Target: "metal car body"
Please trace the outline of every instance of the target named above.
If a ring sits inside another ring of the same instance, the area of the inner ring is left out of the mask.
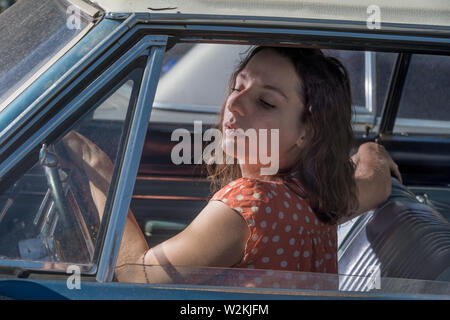
[[[380,0],[381,26],[374,28],[370,1],[304,1],[300,2],[190,1],[64,1],[41,1],[37,9],[32,1],[22,0],[0,15],[0,54],[4,58],[0,69],[0,297],[24,299],[42,298],[57,299],[339,299],[347,298],[376,299],[450,298],[450,129],[448,84],[450,63],[450,7],[447,1],[409,1],[407,5]],[[208,126],[215,125],[222,97],[220,93],[232,62],[228,53],[237,56],[250,45],[273,45],[318,47],[355,57],[356,91],[354,130],[359,143],[376,140],[385,146],[403,173],[404,185],[393,179],[393,192],[388,202],[340,227],[339,275],[279,271],[190,267],[192,276],[179,283],[165,284],[116,283],[114,271],[128,209],[132,209],[151,246],[181,231],[206,203],[209,195],[208,183],[200,166],[171,164],[171,132],[181,126],[194,133],[194,121],[201,121]],[[98,144],[113,160],[114,173],[101,223],[86,196],[82,174],[63,169],[58,161],[59,141],[71,130],[82,132]],[[440,104],[433,119],[421,119],[423,104],[415,105],[414,118],[401,117],[403,106],[411,83],[423,76],[413,74],[418,67],[432,67],[425,75],[440,75],[427,91]],[[190,52],[170,61],[171,50],[186,45]],[[254,280],[263,277],[273,278],[275,287],[260,287]],[[227,280],[236,278],[253,280],[254,285],[237,285]],[[439,64],[420,64],[435,56]],[[376,61],[384,66],[384,73],[378,71]],[[210,276],[208,281],[198,280],[206,274]],[[377,83],[378,76],[384,76],[382,84]],[[25,27],[18,27],[23,19]]]

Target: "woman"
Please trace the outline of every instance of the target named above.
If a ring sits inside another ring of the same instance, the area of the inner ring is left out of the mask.
[[[175,266],[231,267],[337,273],[337,225],[361,213],[378,206],[386,200],[391,190],[390,171],[400,178],[397,166],[382,147],[373,143],[363,144],[350,160],[349,156],[352,145],[350,84],[346,70],[337,59],[324,56],[320,50],[294,48],[258,47],[250,53],[233,74],[230,80],[228,96],[222,108],[219,127],[223,134],[222,146],[225,153],[237,159],[236,165],[215,165],[211,170],[213,183],[219,189],[205,207],[184,231],[150,250],[134,216],[129,211],[117,263],[116,276],[119,281],[146,282],[158,283],[178,281],[189,274],[188,268],[177,270]],[[239,130],[251,129],[279,129],[279,173],[272,175],[261,175],[261,169],[268,165],[257,159],[256,163],[250,163],[248,153],[237,154],[232,147]],[[73,155],[83,155],[78,163],[86,172],[94,170],[109,181],[112,173],[112,164],[105,154],[83,136],[73,132],[62,140]],[[92,184],[92,194],[100,213],[103,212],[107,191]],[[127,264],[141,264],[143,268],[126,268]],[[149,265],[162,266],[150,269]]]

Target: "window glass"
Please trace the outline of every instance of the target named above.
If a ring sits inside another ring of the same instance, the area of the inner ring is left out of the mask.
[[[94,162],[100,158],[91,156],[93,146],[101,149],[101,160],[114,168],[120,160],[120,142],[126,131],[128,110],[135,104],[139,84],[138,80],[142,73],[142,69],[136,69],[95,103],[85,115],[51,145],[43,146],[30,165],[28,170],[0,195],[0,255],[4,259],[12,259],[72,263],[91,263],[100,237],[100,228],[108,193],[113,178],[97,170]],[[86,177],[92,173],[96,173],[95,178],[90,180]],[[103,192],[105,197],[98,197],[97,192]]]
[[[65,1],[43,0],[38,2],[30,0],[21,0],[6,11],[0,17],[0,101],[3,101],[14,92],[46,63],[88,25],[89,20],[80,10],[72,12]],[[71,13],[77,15],[72,17],[67,14]]]
[[[434,133],[439,133],[450,134],[450,92],[449,88],[450,78],[450,57],[446,56],[428,55],[423,55],[413,54],[411,59],[401,99],[394,129],[395,132]]]
[[[166,55],[163,63],[162,76],[156,94],[151,118],[151,122],[178,122],[191,123],[195,120],[200,120],[212,124],[218,119],[210,114],[218,112],[225,98],[227,85],[231,73],[252,47],[244,45],[195,44],[176,44]],[[380,116],[382,107],[395,57],[395,53],[376,53],[371,61],[366,59],[364,51],[334,50],[323,49],[323,52],[327,55],[335,57],[341,61],[348,71],[351,80],[352,104],[356,115],[363,113],[364,117],[355,117],[354,122],[374,123],[373,116],[367,109],[366,96],[369,90],[373,90],[373,109],[376,109],[376,115]],[[375,68],[372,75],[368,71],[371,67]],[[363,130],[356,125],[355,130]],[[365,80],[371,77],[371,82]]]

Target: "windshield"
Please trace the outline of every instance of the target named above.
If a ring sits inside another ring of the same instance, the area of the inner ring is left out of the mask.
[[[6,104],[6,99],[19,89],[42,67],[59,51],[88,26],[89,20],[80,10],[61,0],[44,0],[38,1],[20,0],[0,15],[0,112]]]

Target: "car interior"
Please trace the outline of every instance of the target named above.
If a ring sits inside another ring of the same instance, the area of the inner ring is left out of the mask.
[[[360,276],[369,276],[375,265],[384,277],[450,281],[450,140],[448,134],[414,135],[391,134],[377,136],[377,141],[385,146],[400,169],[403,179],[403,184],[392,178],[392,194],[385,204],[354,219],[342,239],[339,251],[339,273]],[[149,246],[154,246],[175,235],[186,227],[207,203],[212,195],[205,165],[186,164],[174,165],[171,160],[171,150],[178,143],[171,139],[172,132],[181,127],[193,132],[193,123],[185,120],[201,114],[210,118],[202,128],[203,132],[214,125],[214,111],[208,111],[205,106],[190,110],[188,105],[185,109],[164,107],[156,98],[143,150],[130,207],[147,239]],[[32,225],[34,215],[21,218],[26,211],[38,212],[45,205],[46,193],[32,187],[37,184],[46,185],[45,178],[40,170],[32,169],[26,173],[20,183],[27,186],[16,195],[17,184],[0,196],[0,238],[15,237],[21,245],[13,248],[4,241],[0,241],[0,256],[19,258],[37,258],[26,254],[28,250],[44,247],[43,242],[23,243],[25,239],[37,237],[34,231],[24,236],[22,230],[31,230],[28,225]],[[108,150],[109,136],[121,135],[113,132],[121,129],[113,126],[113,121],[99,119],[94,116],[80,126],[77,130],[89,138],[102,127],[103,139],[95,141],[102,150]],[[90,219],[77,235],[79,243],[89,233],[91,242],[77,245],[91,248],[81,257],[67,257],[81,261],[91,260],[100,222],[91,217],[84,216],[83,220]],[[170,64],[178,63],[172,54],[178,50],[184,55],[190,48],[179,48],[168,52],[163,68],[170,69]],[[362,288],[365,280],[357,278],[349,279],[341,285],[348,290]],[[375,137],[364,131],[355,131],[357,146],[367,141],[373,141]],[[94,225],[96,230],[82,230]],[[378,115],[382,114],[384,109],[378,109]],[[85,203],[84,208],[93,204]]]

